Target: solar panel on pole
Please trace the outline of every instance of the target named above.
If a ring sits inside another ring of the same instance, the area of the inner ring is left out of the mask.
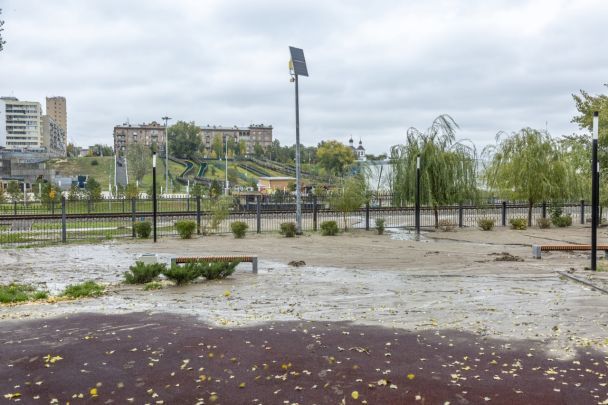
[[[299,76],[308,76],[308,73],[305,59],[303,49],[293,47],[289,46],[291,57],[294,73]]]

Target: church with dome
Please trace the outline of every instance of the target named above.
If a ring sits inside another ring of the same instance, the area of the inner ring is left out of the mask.
[[[366,160],[366,156],[365,149],[360,138],[359,142],[358,147],[354,148],[354,142],[351,135],[349,142],[349,146],[353,152],[357,161],[364,161]]]

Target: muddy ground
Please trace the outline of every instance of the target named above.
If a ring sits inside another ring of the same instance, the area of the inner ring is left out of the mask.
[[[115,314],[133,312],[170,312],[194,316],[202,321],[221,326],[246,326],[271,321],[351,321],[358,324],[386,326],[416,331],[437,328],[445,328],[499,338],[540,340],[557,356],[566,357],[577,347],[590,346],[601,351],[608,349],[608,295],[573,281],[557,273],[561,271],[607,288],[606,273],[592,274],[584,269],[589,263],[589,253],[544,253],[542,261],[531,258],[532,243],[588,242],[589,228],[573,227],[565,229],[515,231],[504,229],[487,232],[469,229],[425,234],[420,242],[403,232],[377,235],[373,232],[357,231],[332,237],[310,234],[291,239],[274,234],[249,234],[241,241],[226,235],[210,236],[187,240],[164,238],[158,242],[120,241],[89,245],[74,245],[27,249],[7,249],[0,251],[0,282],[28,282],[57,293],[68,284],[92,279],[108,285],[108,294],[101,298],[67,302],[0,306],[0,319],[43,318],[83,312]],[[212,282],[203,281],[179,288],[168,285],[160,291],[144,291],[141,286],[121,285],[122,273],[143,253],[157,253],[162,261],[173,255],[247,254],[260,256],[259,275],[251,275],[251,265],[244,262],[230,279]],[[307,265],[295,268],[286,263],[301,259]],[[607,237],[606,232],[600,231],[600,240]]]

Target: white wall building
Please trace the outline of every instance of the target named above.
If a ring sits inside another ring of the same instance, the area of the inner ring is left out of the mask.
[[[13,149],[39,148],[43,146],[42,126],[41,125],[42,109],[39,102],[20,101],[14,97],[0,97],[0,148]]]

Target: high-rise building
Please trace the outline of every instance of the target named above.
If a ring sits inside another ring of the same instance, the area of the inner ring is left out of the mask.
[[[63,130],[67,140],[67,116],[66,101],[65,97],[60,97],[46,97],[46,114],[50,116]]]
[[[49,154],[58,157],[67,157],[67,139],[63,128],[49,115],[42,115],[42,123],[43,145]]]
[[[140,125],[132,125],[127,123],[114,127],[113,135],[114,141],[114,149],[116,153],[125,152],[129,146],[135,143],[139,143],[148,146],[155,144],[157,145],[159,151],[164,150],[165,142],[165,129],[164,125],[160,124],[155,121],[148,124],[144,123]]]
[[[239,127],[235,126],[231,127],[213,126],[208,125],[201,127],[201,136],[203,145],[206,149],[210,150],[212,146],[214,138],[218,135],[222,140],[226,137],[232,138],[236,142],[244,141],[247,154],[252,154],[254,151],[255,145],[258,144],[264,148],[269,147],[272,143],[272,126],[270,125],[258,124],[260,125],[251,125],[248,127]]]
[[[39,148],[43,146],[41,123],[42,111],[40,103],[27,101],[20,101],[14,97],[0,97],[0,148],[13,149],[32,149]]]

